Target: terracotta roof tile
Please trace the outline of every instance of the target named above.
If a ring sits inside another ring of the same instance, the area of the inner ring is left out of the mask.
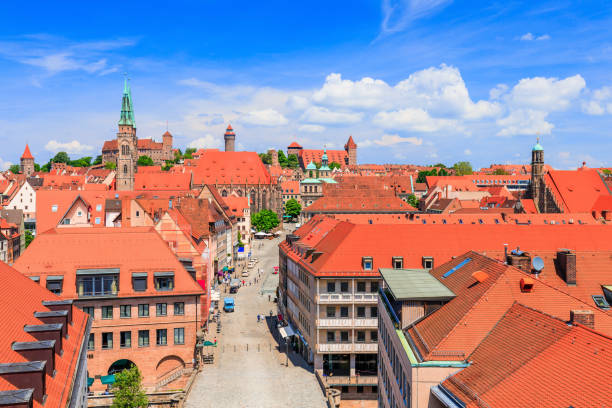
[[[34,159],[34,158],[31,153],[28,144],[26,144],[25,149],[21,157],[21,159]]]

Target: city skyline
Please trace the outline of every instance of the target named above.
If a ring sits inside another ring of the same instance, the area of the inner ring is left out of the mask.
[[[57,9],[40,3],[41,12],[34,16],[12,5],[3,6],[13,17],[0,33],[0,82],[6,94],[0,109],[0,140],[6,147],[0,154],[0,167],[17,162],[23,147],[14,137],[29,143],[36,160],[42,163],[63,149],[73,156],[98,155],[104,142],[116,133],[124,71],[130,74],[139,137],[160,139],[167,123],[178,147],[222,147],[222,133],[229,122],[237,132],[237,149],[261,151],[285,147],[294,140],[305,146],[340,148],[350,134],[360,147],[359,163],[403,163],[426,164],[471,161],[476,169],[494,163],[529,163],[529,149],[539,134],[547,153],[546,162],[557,168],[576,168],[585,160],[590,167],[611,166],[605,154],[612,146],[606,134],[612,120],[612,82],[605,76],[612,56],[606,28],[612,18],[611,7],[603,2],[520,4],[474,8],[456,2],[439,0],[392,2],[386,0],[347,7],[348,3],[291,5],[274,2],[256,6],[249,4],[195,6],[185,3],[165,10],[136,3],[115,7]]]

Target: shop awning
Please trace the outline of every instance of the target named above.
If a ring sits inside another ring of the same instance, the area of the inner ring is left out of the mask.
[[[228,271],[228,267],[226,266],[224,266],[223,269],[223,271]]]
[[[279,333],[280,333],[282,338],[286,338],[295,335],[295,333],[292,327],[290,325],[288,326],[279,328]]]
[[[93,384],[94,380],[94,378],[88,377],[87,380],[87,386],[89,387]]]
[[[108,385],[109,384],[114,384],[115,382],[115,375],[107,375],[105,376],[101,376],[101,380],[102,384]]]
[[[209,346],[216,347],[216,344],[212,342],[208,341],[204,341],[203,345],[207,347]]]

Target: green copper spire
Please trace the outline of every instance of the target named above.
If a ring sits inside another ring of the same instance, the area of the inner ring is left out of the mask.
[[[127,76],[124,80],[124,88],[122,100],[122,104],[121,115],[118,125],[126,125],[136,127],[134,116],[132,100],[131,93],[131,89],[128,83]]]

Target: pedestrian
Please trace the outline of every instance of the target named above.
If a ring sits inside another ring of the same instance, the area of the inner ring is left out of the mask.
[[[217,340],[215,336],[214,341],[215,346],[217,344]]]
[[[260,314],[257,314],[257,322],[259,323],[261,319],[261,318]]]

